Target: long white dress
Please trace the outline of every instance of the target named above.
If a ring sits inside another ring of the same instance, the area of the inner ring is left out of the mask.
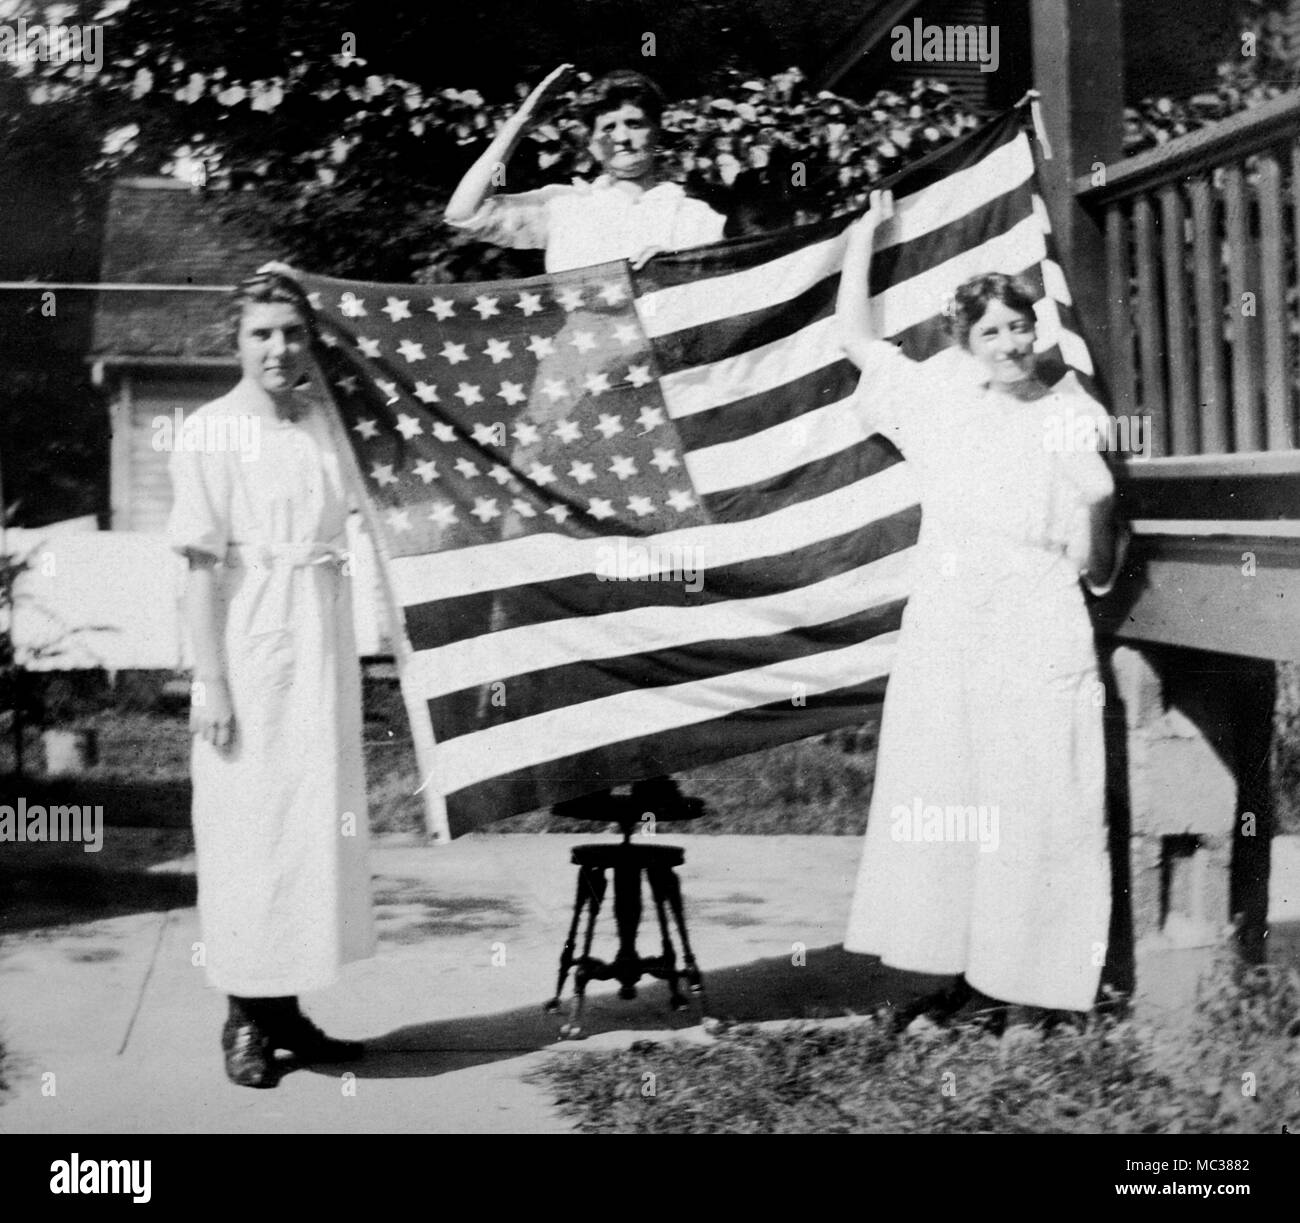
[[[193,810],[198,872],[198,899],[208,980],[225,993],[251,997],[296,995],[331,984],[342,963],[373,954],[374,932],[367,853],[368,829],[361,738],[361,693],[348,577],[344,573],[347,503],[343,477],[322,407],[316,405],[296,423],[262,421],[254,458],[232,450],[176,451],[170,460],[175,499],[168,530],[176,550],[197,549],[225,560],[216,570],[225,614],[223,644],[235,715],[235,744],[226,754],[196,736],[192,756]],[[255,412],[241,385],[196,413],[220,417]]]
[[[1079,582],[1079,532],[1085,529],[1084,504],[1051,437],[1071,439],[1070,424],[1103,411],[1072,378],[1039,402],[1010,404],[989,394],[972,359],[952,352],[919,366],[883,342],[863,375],[856,402],[867,426],[894,439],[919,480],[923,519],[912,568],[913,583],[885,701],[869,825],[845,943],[849,951],[873,953],[897,968],[936,974],[963,973],[974,987],[1005,1002],[1084,1011],[1095,1001],[1108,933],[1110,889],[1105,827],[1102,707],[1092,629]],[[1093,474],[1110,483],[1099,457],[1092,455]]]

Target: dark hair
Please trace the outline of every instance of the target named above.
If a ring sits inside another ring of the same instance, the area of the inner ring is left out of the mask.
[[[227,320],[232,342],[237,342],[243,315],[248,306],[283,303],[293,305],[298,311],[313,342],[319,337],[315,312],[305,292],[295,280],[280,273],[267,271],[258,273],[242,281],[233,291],[227,305]]]
[[[986,312],[991,302],[998,301],[1012,310],[1028,316],[1031,323],[1037,323],[1033,306],[1038,297],[1030,285],[1020,278],[1000,273],[989,273],[972,277],[957,288],[945,312],[945,322],[950,335],[961,346],[968,347],[970,332]]]
[[[655,126],[659,126],[666,103],[665,94],[655,82],[641,73],[631,70],[617,70],[595,81],[577,100],[577,110],[584,122],[592,129],[601,115],[617,110],[629,103],[638,106]]]

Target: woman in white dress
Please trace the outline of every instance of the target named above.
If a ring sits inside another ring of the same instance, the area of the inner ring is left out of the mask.
[[[837,310],[846,352],[863,372],[856,403],[867,427],[894,440],[918,480],[923,520],[911,570],[912,584],[886,698],[864,852],[845,942],[848,951],[876,954],[894,968],[957,977],[955,985],[903,1013],[951,1014],[978,991],[998,1003],[1081,1013],[1094,1005],[1106,949],[1110,904],[1105,818],[1102,707],[1092,628],[1080,583],[1081,576],[1098,591],[1115,569],[1112,477],[1098,449],[1104,411],[1071,376],[1051,389],[1036,377],[1033,296],[1021,281],[992,273],[959,285],[946,313],[955,346],[925,363],[912,362],[873,330],[867,275],[877,226],[893,205],[876,196],[866,217],[850,231]]]
[[[360,1043],[329,1039],[299,1011],[297,995],[331,984],[342,963],[372,954],[374,939],[367,854],[367,816],[361,741],[361,693],[344,551],[348,500],[339,459],[323,409],[293,388],[307,371],[313,314],[299,286],[277,273],[262,273],[241,285],[232,300],[242,378],[231,391],[196,412],[191,437],[253,440],[241,448],[177,449],[170,462],[175,498],[169,525],[170,542],[189,560],[184,607],[195,660],[192,773],[199,907],[208,980],[231,998],[222,1040],[227,1076],[244,1087],[274,1087],[280,1077],[274,1051],[287,1050],[303,1063],[349,1061],[362,1055]]]

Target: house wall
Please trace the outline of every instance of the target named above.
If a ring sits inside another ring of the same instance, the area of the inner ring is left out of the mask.
[[[156,416],[171,417],[178,406],[185,416],[223,393],[233,382],[233,369],[158,372],[136,369],[119,374],[113,421],[114,441],[112,483],[113,529],[157,533],[164,531],[172,500],[167,451],[154,448]],[[127,435],[123,440],[118,435],[124,427]]]

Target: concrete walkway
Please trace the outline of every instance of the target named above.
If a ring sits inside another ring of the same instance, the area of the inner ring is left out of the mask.
[[[288,1132],[563,1133],[571,1128],[528,1074],[549,1056],[625,1045],[641,1038],[708,1040],[693,1014],[669,1011],[664,984],[647,980],[635,1001],[618,1000],[608,982],[590,987],[583,1042],[557,1041],[562,1016],[545,1014],[569,917],[575,877],[568,850],[592,836],[478,835],[438,848],[387,838],[374,851],[375,891],[381,939],[379,956],[348,968],[338,986],[304,999],[305,1008],[328,1032],[371,1041],[371,1056],[354,1067],[294,1071],[273,1092],[235,1088],[224,1078],[218,1040],[225,1004],[192,961],[200,935],[193,900],[193,861],[187,833],[118,830],[95,856],[75,846],[4,846],[0,897],[0,1035],[8,1049],[10,1091],[0,1098],[0,1132]],[[710,1015],[752,1023],[862,1013],[921,991],[931,979],[891,971],[839,948],[860,852],[858,837],[665,837],[688,848],[682,875],[693,943],[707,982]],[[1300,930],[1300,839],[1275,841],[1272,915],[1282,942]],[[612,917],[603,912],[595,952],[610,958],[614,949]],[[643,924],[643,953],[657,951],[657,934]]]

